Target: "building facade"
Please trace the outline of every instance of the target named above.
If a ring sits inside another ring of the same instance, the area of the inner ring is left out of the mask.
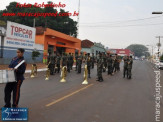
[[[37,59],[36,57],[36,62],[42,62],[43,52],[43,46],[39,44],[35,44],[35,28],[34,28],[20,24],[8,21],[7,23],[7,27],[6,29],[1,27],[0,44],[0,64],[9,64],[11,62],[12,58],[16,56],[16,52],[18,48],[24,48],[25,50],[24,56],[27,63],[34,63],[34,61],[32,59],[32,54],[33,50],[36,50],[40,52],[40,55]]]
[[[44,49],[43,57],[43,61],[46,62],[47,58],[47,57],[49,54],[50,51],[53,55],[53,53],[56,52],[60,54],[64,53],[63,52],[67,53],[71,53],[75,54],[76,53],[80,53],[81,49],[81,40],[78,39],[62,33],[48,28],[36,27],[36,37],[35,42],[36,44],[40,44],[43,45],[43,51]]]
[[[83,52],[92,54],[93,52],[96,56],[99,52],[103,52],[106,53],[106,49],[105,49],[104,45],[103,45],[100,43],[98,43],[94,42],[94,43],[91,41],[87,39],[85,40],[83,40],[81,44],[82,50],[81,51]]]

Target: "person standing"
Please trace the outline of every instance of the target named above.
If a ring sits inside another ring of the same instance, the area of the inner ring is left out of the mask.
[[[55,58],[54,54],[49,53],[48,60],[48,65],[49,63],[48,67],[50,71],[50,75],[54,75],[54,69],[55,65],[56,61],[55,63]]]
[[[132,73],[131,73],[133,62],[132,56],[130,56],[128,63],[128,68],[127,66],[128,72],[128,79],[132,79],[131,78]]]
[[[65,53],[63,53],[62,56],[61,61],[61,63],[62,69],[65,65],[67,68],[67,57]]]
[[[26,63],[22,63],[24,64],[20,65],[20,67],[17,67],[19,68],[15,70],[16,80],[16,82],[11,82],[6,84],[4,91],[5,95],[4,99],[5,103],[4,107],[10,108],[11,106],[11,94],[13,91],[13,102],[12,107],[18,107],[18,105],[20,97],[20,88],[22,84],[24,79],[25,79],[24,76],[24,75],[26,68],[27,64]],[[23,57],[25,50],[21,48],[20,48],[18,49],[17,50],[17,56],[13,58],[9,66],[8,70],[14,70],[14,67],[18,65],[20,62],[24,60],[24,55]]]
[[[108,55],[107,62],[108,71],[108,75],[112,75],[112,64],[113,62],[112,57],[109,53]]]
[[[113,64],[113,71],[114,73],[117,72],[118,63],[117,54],[115,54],[115,58]]]
[[[128,65],[129,57],[127,56],[128,57],[125,56],[123,60],[124,60],[123,75],[123,77],[124,79],[126,75],[128,79]]]
[[[76,73],[81,73],[82,62],[83,56],[82,58],[82,53],[80,53],[79,57],[78,55],[77,63],[78,65],[77,66],[78,72]]]
[[[70,70],[72,70],[74,61],[73,53],[71,54],[70,55]]]
[[[103,53],[103,64],[104,62],[103,67],[103,72],[106,72],[107,63],[107,59],[105,53]]]
[[[90,75],[91,64],[91,60],[90,53],[89,54],[88,52],[86,61],[88,72],[88,78],[91,78]]]
[[[75,54],[76,66],[76,70],[74,71],[77,71],[78,61],[78,53]]]
[[[92,58],[91,63],[92,69],[94,69],[95,57],[93,52],[92,54]]]
[[[97,71],[98,77],[97,81],[102,82],[103,80],[102,74],[103,66],[103,61],[102,54],[100,52],[99,57],[97,61]]]
[[[67,70],[70,74],[71,64],[71,53],[69,53],[69,55],[67,57]]]
[[[60,71],[60,67],[61,57],[59,53],[57,53],[56,60],[56,65],[57,69],[55,70],[55,74],[56,72],[59,73]]]

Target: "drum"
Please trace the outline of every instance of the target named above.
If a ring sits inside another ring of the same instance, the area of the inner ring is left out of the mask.
[[[16,82],[15,74],[14,70],[0,70],[0,83],[7,83],[12,82]]]

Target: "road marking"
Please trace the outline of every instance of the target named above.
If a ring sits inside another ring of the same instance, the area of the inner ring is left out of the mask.
[[[79,93],[79,92],[84,90],[87,89],[87,88],[92,86],[93,85],[95,84],[91,84],[78,90],[72,93],[65,96],[54,101],[46,105],[46,107],[48,107],[57,103],[69,97],[74,95],[75,94]]]

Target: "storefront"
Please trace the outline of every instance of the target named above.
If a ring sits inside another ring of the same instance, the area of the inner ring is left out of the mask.
[[[76,51],[78,54],[81,50],[81,40],[78,39],[62,33],[48,28],[36,27],[36,32],[35,43],[38,44],[42,44],[44,47],[44,52],[43,56],[44,62],[46,61],[49,51],[52,53],[56,52],[62,54],[63,52],[68,53],[74,53],[74,55]]]

